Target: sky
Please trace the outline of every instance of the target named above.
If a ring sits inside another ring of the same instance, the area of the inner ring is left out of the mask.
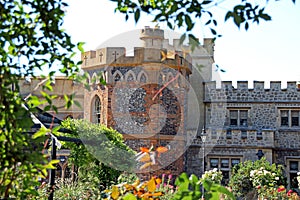
[[[300,81],[300,2],[293,4],[291,0],[282,0],[277,2],[270,0],[266,9],[272,17],[272,21],[265,22],[261,21],[259,25],[255,24],[250,24],[248,31],[236,27],[231,20],[224,23],[224,17],[226,12],[232,7],[232,3],[241,1],[221,0],[219,5],[213,8],[213,12],[217,17],[219,23],[217,29],[222,36],[216,40],[214,56],[215,63],[227,72],[219,73],[222,81],[233,81],[233,85],[239,80],[243,81],[248,79],[250,88],[254,80],[261,81],[265,81],[265,87],[268,87],[269,81],[282,81],[282,87],[285,87],[287,81]],[[120,34],[143,28],[145,26],[153,26],[157,23],[151,23],[151,16],[142,13],[140,21],[136,24],[132,15],[127,22],[124,15],[114,12],[116,4],[108,0],[68,0],[69,5],[66,9],[66,14],[64,27],[71,36],[74,42],[85,42],[84,51],[93,50]],[[208,29],[205,25],[205,21],[198,21],[193,33],[201,39],[213,37]],[[165,24],[158,24],[163,29],[168,29]],[[256,0],[255,2],[267,2],[263,0]],[[174,30],[179,33],[184,33],[180,30]]]

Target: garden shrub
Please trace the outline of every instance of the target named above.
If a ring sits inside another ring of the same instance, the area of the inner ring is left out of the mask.
[[[263,158],[254,162],[249,160],[234,166],[232,170],[229,185],[236,197],[244,197],[248,194],[252,192],[258,192],[258,188],[266,187],[271,188],[269,187],[275,188],[281,186],[286,186],[286,181],[283,172],[283,165],[270,164],[263,156]]]
[[[124,143],[122,135],[116,131],[103,125],[93,124],[85,120],[66,119],[68,120],[63,121],[62,126],[72,131],[72,134],[66,134],[67,136],[80,138],[89,142],[94,142],[90,145],[85,142],[85,145],[67,142],[63,146],[71,150],[70,155],[68,159],[69,163],[78,166],[78,179],[81,181],[88,181],[94,184],[100,189],[106,188],[115,183],[122,172],[120,169],[134,169],[136,162],[135,164],[134,158],[135,152]],[[118,155],[118,150],[126,153],[124,154]],[[114,169],[116,165],[119,169]]]

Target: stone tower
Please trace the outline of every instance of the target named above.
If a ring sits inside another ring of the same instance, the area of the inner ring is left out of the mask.
[[[108,47],[86,52],[82,54],[82,69],[88,73],[90,84],[92,86],[90,91],[86,90],[84,97],[84,118],[95,123],[101,123],[113,128],[122,133],[128,145],[139,152],[139,147],[162,146],[167,146],[169,151],[161,155],[158,160],[148,171],[164,170],[159,173],[168,173],[176,175],[180,174],[184,169],[184,154],[186,146],[186,129],[187,105],[189,86],[188,82],[192,69],[189,55],[183,56],[183,52],[177,51],[170,57],[167,50],[163,48],[164,35],[164,31],[158,28],[145,27],[141,31],[140,38],[143,43],[143,47],[134,47],[134,56],[125,56],[125,47]],[[99,82],[92,83],[91,80],[99,78],[99,74],[105,79],[107,84],[104,86],[97,83]]]

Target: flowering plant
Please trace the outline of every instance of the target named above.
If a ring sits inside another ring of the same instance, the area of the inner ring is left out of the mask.
[[[298,172],[297,175],[298,188],[300,189],[300,172]]]
[[[213,169],[208,171],[205,171],[205,172],[202,176],[200,180],[202,182],[204,182],[204,180],[209,181],[216,184],[220,184],[223,177],[222,172],[220,171],[216,168]]]
[[[259,200],[272,199],[290,200],[299,200],[299,195],[298,197],[297,193],[292,190],[288,190],[283,186],[282,185],[277,188],[273,187],[268,187],[266,186],[262,187],[258,186],[257,189],[259,194],[258,198]]]
[[[250,171],[250,180],[251,180],[254,187],[270,186],[272,187],[276,185],[277,185],[277,181],[279,181],[279,177],[276,173],[272,172],[271,172],[267,170],[263,167],[259,168],[261,169],[255,169]]]

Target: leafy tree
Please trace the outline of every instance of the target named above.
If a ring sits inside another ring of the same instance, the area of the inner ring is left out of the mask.
[[[63,121],[62,126],[72,131],[72,135],[69,136],[80,138],[84,143],[86,145],[80,145],[73,143],[65,143],[63,147],[70,149],[71,153],[69,157],[70,164],[74,164],[79,166],[78,178],[82,181],[91,181],[100,189],[108,188],[112,183],[116,183],[118,178],[122,172],[122,170],[133,171],[136,163],[134,159],[135,152],[126,145],[124,143],[122,135],[116,131],[103,125],[93,124],[85,120],[66,119],[68,120]]]
[[[182,27],[186,29],[186,33],[182,37],[183,40],[188,35],[190,39],[197,41],[195,36],[191,33],[196,23],[201,23],[201,20],[206,20],[205,25],[209,27],[212,34],[216,37],[220,36],[216,30],[218,23],[218,21],[212,9],[217,6],[225,0],[192,0],[194,1],[186,0],[179,1],[173,0],[141,0],[137,1],[129,0],[110,0],[117,4],[115,10],[126,15],[124,19],[129,20],[129,15],[133,15],[136,22],[139,20],[142,13],[153,15],[153,22],[165,22],[170,29],[180,28]],[[272,16],[265,12],[265,8],[269,0],[266,0],[266,5],[261,4],[257,4],[250,0],[241,0],[240,3],[234,3],[232,9],[228,11],[224,17],[225,21],[232,19],[235,24],[238,28],[243,27],[248,30],[250,22],[258,24],[261,20],[270,21]],[[294,4],[296,0],[291,0]]]
[[[40,137],[33,138],[25,133],[29,131],[32,125],[30,112],[37,106],[43,103],[36,96],[32,95],[28,97],[27,102],[19,95],[20,91],[18,82],[21,78],[28,77],[35,77],[35,73],[40,70],[49,70],[50,72],[46,82],[42,83],[44,91],[40,94],[45,98],[49,105],[47,109],[57,110],[52,104],[53,96],[48,95],[46,91],[52,90],[51,83],[51,78],[57,70],[72,78],[78,70],[77,64],[71,60],[74,55],[73,50],[76,45],[72,44],[70,36],[61,29],[63,22],[65,3],[60,0],[51,0],[47,1],[39,0],[0,0],[0,96],[0,194],[0,198],[16,197],[23,199],[29,194],[36,193],[34,189],[37,184],[38,177],[46,176],[46,169],[50,167],[41,152],[40,143],[44,139]],[[80,43],[78,47],[82,50]]]

